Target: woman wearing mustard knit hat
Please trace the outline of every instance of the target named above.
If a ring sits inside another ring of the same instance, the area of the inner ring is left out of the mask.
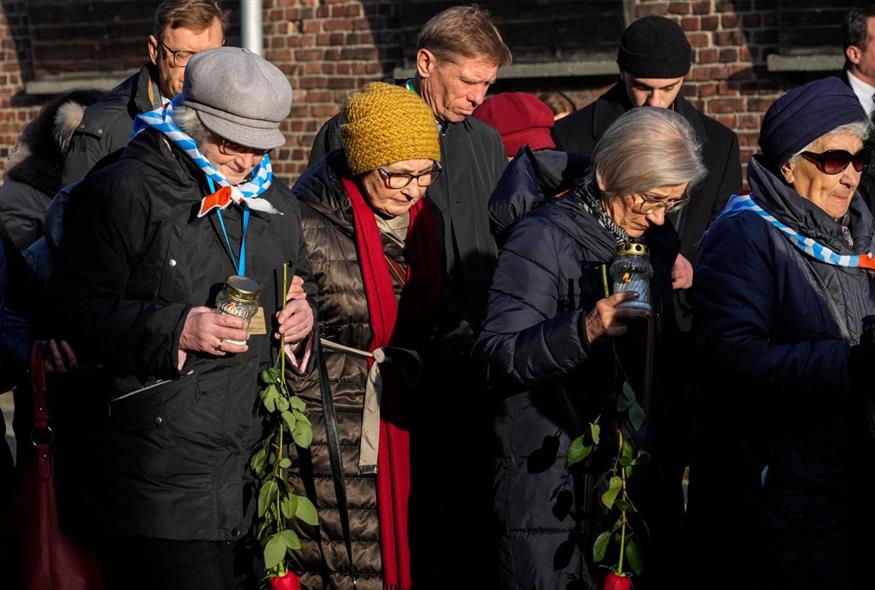
[[[315,489],[321,528],[300,530],[303,548],[293,554],[305,588],[352,588],[355,576],[358,590],[405,589],[412,587],[408,533],[408,503],[410,488],[409,418],[403,401],[410,396],[410,355],[397,350],[421,351],[431,335],[442,281],[441,249],[430,203],[422,197],[440,172],[440,143],[432,111],[416,94],[391,84],[373,83],[346,100],[342,130],[343,149],[328,154],[301,177],[292,190],[301,203],[304,239],[318,287],[317,306],[334,415],[325,408],[318,377],[298,376],[293,387],[307,400],[314,439],[307,458],[302,456],[289,473],[294,489]],[[335,425],[339,436],[343,478],[333,478],[332,444],[326,433]]]

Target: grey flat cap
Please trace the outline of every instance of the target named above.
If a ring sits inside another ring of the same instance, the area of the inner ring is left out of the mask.
[[[292,90],[286,76],[274,65],[246,49],[233,47],[223,47],[200,52],[193,56],[186,67],[183,91],[185,105],[197,111],[201,121],[207,129],[223,138],[247,147],[262,149],[273,149],[284,145],[285,139],[279,128],[280,123],[289,115],[292,101]]]

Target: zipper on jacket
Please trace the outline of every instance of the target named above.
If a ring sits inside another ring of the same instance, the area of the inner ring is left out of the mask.
[[[119,396],[110,399],[108,405],[108,417],[111,417],[112,407],[113,404],[124,400],[144,392],[174,381],[173,379],[163,379],[144,387],[130,391]],[[186,373],[178,378],[180,379],[192,375],[194,372],[193,368]]]

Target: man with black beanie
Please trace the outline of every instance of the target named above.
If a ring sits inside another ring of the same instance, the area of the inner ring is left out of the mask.
[[[620,81],[595,102],[556,122],[552,133],[558,149],[590,157],[598,140],[616,119],[631,108],[645,106],[673,109],[687,119],[703,144],[703,158],[708,171],[706,178],[692,190],[692,198],[689,206],[669,216],[681,239],[681,256],[695,264],[699,243],[708,224],[722,210],[730,195],[742,190],[738,138],[731,130],[703,114],[678,94],[691,65],[692,50],[680,26],[675,22],[660,16],[647,16],[632,23],[620,36],[617,60],[620,71]],[[675,288],[688,288],[692,278],[692,270],[681,261],[676,270],[684,276],[675,276]],[[678,321],[688,326],[689,318],[679,317]]]

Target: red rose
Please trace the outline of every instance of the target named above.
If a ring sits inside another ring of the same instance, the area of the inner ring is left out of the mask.
[[[284,575],[270,578],[270,585],[272,590],[301,590],[300,580],[296,574],[291,571],[287,571]]]
[[[613,572],[609,572],[604,579],[603,590],[630,590],[631,584],[631,578],[627,576],[617,574]]]

